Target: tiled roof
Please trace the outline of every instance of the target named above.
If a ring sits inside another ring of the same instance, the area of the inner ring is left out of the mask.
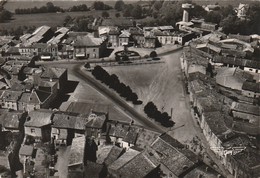
[[[95,161],[99,164],[103,164],[104,162],[107,166],[113,163],[121,154],[123,150],[124,149],[113,145],[107,145],[105,146],[101,146],[103,147],[99,148],[99,154],[97,156],[97,161]]]
[[[0,124],[4,125],[3,126],[3,127],[13,129],[17,129],[18,131],[19,127],[19,123],[21,118],[23,114],[23,112],[21,111],[14,111],[10,112],[7,112],[0,116],[1,117],[0,120]]]
[[[102,44],[103,40],[101,38],[97,38],[87,35],[89,36],[77,36],[77,37],[74,44],[72,45],[76,46],[80,46],[93,47],[100,46]]]
[[[231,109],[235,111],[242,112],[249,114],[254,114],[252,115],[260,116],[260,107],[256,105],[254,105],[243,103],[233,102],[231,108]]]
[[[53,111],[49,110],[41,109],[40,110],[36,110],[29,112],[28,117],[29,117],[27,121],[26,121],[24,125],[30,127],[40,127],[48,125],[52,123]]]
[[[148,174],[158,166],[158,165],[153,164],[153,162],[151,162],[147,156],[141,153],[140,153],[131,160],[126,164],[120,168],[117,172],[117,173],[119,176],[120,177],[139,178],[145,177]]]
[[[232,135],[232,131],[228,128],[227,128],[225,123],[224,120],[224,116],[218,111],[214,111],[216,112],[210,112],[204,113],[204,115],[205,121],[211,130],[218,138],[222,140],[227,138]]]
[[[87,121],[87,118],[82,116],[79,114],[67,112],[57,112],[56,114],[55,112],[53,119],[53,123],[52,127],[57,128],[67,128],[79,130],[85,130],[85,125]]]
[[[151,146],[152,150],[156,151],[155,152],[151,152],[154,154],[156,159],[170,170],[177,176],[181,175],[183,172],[192,167],[198,162],[196,155],[189,150],[181,147],[183,147],[179,142],[172,138],[166,135],[163,135],[161,139],[160,136]]]
[[[79,164],[83,164],[84,160],[85,144],[86,143],[85,136],[81,137],[77,137],[73,138],[71,147],[69,155],[68,166],[78,165]]]
[[[58,79],[65,73],[67,69],[61,68],[54,67],[50,68],[46,68],[43,72],[41,76],[41,77],[46,78]]]
[[[138,136],[139,129],[134,127],[130,127],[127,133],[123,139],[123,141],[127,142],[128,143],[135,144]]]
[[[256,93],[260,93],[260,83],[249,82],[247,81],[243,83],[242,90],[244,90],[251,91]]]
[[[123,138],[125,137],[128,131],[130,126],[129,125],[120,123],[112,124],[109,123],[108,125],[110,126],[108,131],[108,135],[116,137]]]
[[[23,92],[21,91],[17,91],[5,90],[2,94],[0,98],[1,100],[10,101],[18,101],[18,100],[21,96]]]
[[[108,169],[111,170],[115,170],[113,171],[117,170],[123,166],[128,162],[134,158],[134,157],[140,153],[140,152],[130,148],[129,150],[128,150],[121,156],[111,164],[109,165]]]
[[[255,167],[259,167],[260,163],[259,161],[260,159],[260,155],[259,151],[252,149],[247,148],[247,149],[232,156],[236,161],[241,162],[239,163],[247,166],[251,168]]]
[[[45,102],[51,95],[51,93],[46,92],[38,90],[34,90],[30,93],[23,93],[20,100],[19,101],[24,103],[33,104],[41,104]]]

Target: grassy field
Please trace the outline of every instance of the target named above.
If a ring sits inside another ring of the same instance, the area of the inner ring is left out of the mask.
[[[69,15],[72,17],[82,16],[85,15],[85,16],[92,15],[95,17],[101,16],[102,12],[103,11],[89,11],[85,12],[74,12],[56,13],[52,13],[32,14],[28,14],[18,15],[14,14],[13,18],[14,19],[8,22],[2,23],[1,22],[0,29],[6,29],[15,28],[21,26],[33,26],[38,27],[44,25],[46,25],[52,27],[62,26],[64,20],[67,15]],[[115,11],[113,10],[109,10],[111,11],[108,11],[111,17],[114,17]]]

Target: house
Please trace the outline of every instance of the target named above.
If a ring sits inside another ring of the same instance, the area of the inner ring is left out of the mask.
[[[119,36],[119,46],[125,46],[126,44],[126,47],[129,43],[129,39],[131,34],[130,35],[129,31],[123,30]]]
[[[77,36],[73,45],[74,47],[74,57],[78,59],[83,58],[89,58],[91,59],[100,58],[104,56],[104,53],[106,49],[106,43],[100,38],[96,38],[92,36],[88,35],[86,36]]]
[[[119,37],[120,33],[119,30],[115,29],[114,30],[110,30],[108,34],[109,35],[108,38],[108,45],[112,47],[114,47],[114,48],[119,46]]]
[[[259,82],[257,83],[246,81],[245,81],[242,86],[242,94],[248,97],[258,98],[260,95],[260,84]]]
[[[53,111],[44,109],[39,109],[41,110],[36,110],[29,112],[28,117],[24,125],[25,127],[25,135],[30,136],[34,138],[36,142],[45,142],[50,141],[51,137],[51,127],[53,116]]]
[[[3,131],[19,132],[25,121],[27,116],[27,114],[22,111],[10,111],[5,113],[0,116],[0,124],[2,125]]]
[[[131,149],[126,150],[126,152],[121,156],[117,159],[111,164],[108,167],[108,174],[112,176],[116,175],[117,170],[121,167],[122,167],[129,162],[136,156],[139,154],[140,154],[140,152],[136,150],[129,148]]]
[[[260,115],[260,107],[256,105],[254,105],[243,103],[233,102],[230,109],[234,118],[240,119],[244,121],[244,122],[255,123],[260,129],[260,125],[258,125],[260,121],[259,117]]]
[[[218,70],[216,77],[216,83],[224,87],[229,88],[236,90],[237,90],[241,91],[242,89],[243,83],[248,80],[251,81],[253,80],[253,76],[250,74],[238,68],[231,68],[223,67]]]
[[[97,151],[97,158],[96,163],[100,164],[101,165],[103,164],[107,166],[111,165],[111,164],[121,156],[123,152],[123,148],[118,147],[114,145],[103,145],[99,147]]]
[[[154,36],[152,35],[148,35],[143,38],[145,38],[144,42],[144,46],[142,47],[149,48],[155,48],[156,46],[156,39],[158,39]]]
[[[68,78],[67,69],[54,67],[47,67],[49,68],[45,68],[40,77],[41,77],[41,79],[45,81],[56,82],[58,83],[58,90],[62,91],[63,90],[65,89],[67,84]]]
[[[231,174],[236,178],[245,177],[243,178],[259,177],[260,175],[260,166],[259,162],[260,156],[259,151],[256,150],[258,149],[248,148],[236,154],[227,156],[227,160],[230,164],[230,166]]]
[[[135,156],[130,160],[127,162],[123,161],[123,164],[119,166],[119,165],[114,168],[113,171],[111,171],[112,176],[116,178],[125,177],[134,177],[139,178],[148,177],[152,177],[153,173],[158,171],[159,164],[158,162],[156,163],[150,159],[148,154],[143,153],[139,153],[139,154]]]
[[[24,91],[17,91],[5,90],[0,97],[0,100],[1,108],[3,108],[17,110],[18,110],[18,102],[21,97],[21,96],[23,92]]]
[[[30,92],[26,92],[22,93],[21,97],[18,102],[18,106],[19,110],[24,110],[29,112],[34,110],[43,108],[48,109],[50,105],[50,103],[54,100],[56,96],[55,97],[53,93],[47,91],[43,91],[38,89],[34,89]]]
[[[161,136],[157,138],[151,146],[151,149],[148,149],[147,151],[151,158],[154,158],[151,160],[155,160],[159,161],[159,165],[160,169],[166,176],[167,177],[182,177],[183,174],[189,170],[193,169],[199,162],[197,156],[183,145],[173,138],[166,134],[162,134]]]
[[[138,46],[142,47],[144,43],[144,35],[143,31],[142,31],[137,28],[130,28],[129,31],[133,40],[134,46]]]
[[[51,27],[47,26],[43,25],[45,26],[38,27],[32,34],[25,42],[25,44],[29,44],[30,45],[34,43],[45,43],[51,39],[53,37],[54,33],[51,29]]]
[[[83,116],[79,114],[70,112],[65,112],[59,111],[55,113],[53,117],[53,122],[51,132],[51,137],[54,138],[54,142],[56,146],[63,145],[70,145],[74,137],[78,137],[85,136],[85,126],[87,122],[88,121],[86,116]]]
[[[101,133],[104,133],[106,130],[106,123],[108,119],[108,114],[99,112],[91,111],[88,117],[87,121],[85,125],[86,132],[86,136],[90,137],[94,136],[94,137],[99,139],[101,137]]]
[[[86,143],[86,139],[83,135],[83,137],[77,137],[72,140],[72,143],[71,148],[69,153],[68,166],[68,177],[75,177],[82,178],[84,177],[85,155],[86,157],[85,147]]]
[[[23,172],[26,176],[28,170],[30,171],[31,166],[30,165],[34,158],[35,158],[37,149],[36,150],[33,146],[29,145],[22,145],[19,151],[19,154],[20,162],[22,162],[23,166]]]
[[[116,121],[112,121],[111,123],[111,121],[107,123],[107,135],[109,136],[110,140],[112,143],[121,147],[123,146],[123,139],[126,135],[130,127],[131,126],[127,123],[124,123]]]

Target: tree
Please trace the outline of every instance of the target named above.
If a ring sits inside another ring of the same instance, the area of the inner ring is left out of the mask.
[[[12,16],[12,13],[6,10],[2,10],[1,12],[0,10],[0,23],[6,21],[7,20],[11,20]]]
[[[114,8],[118,11],[122,11],[124,9],[125,3],[121,0],[117,0],[119,1],[116,1]]]
[[[221,20],[222,17],[220,12],[218,11],[210,11],[205,17],[205,21],[208,22],[219,24]]]
[[[64,20],[64,23],[63,23],[65,27],[70,21],[71,23],[72,17],[69,15],[67,15]]]
[[[141,19],[143,14],[142,7],[140,5],[136,5],[136,7],[135,5],[131,13],[131,16],[136,19]]]
[[[56,9],[55,8],[54,4],[51,2],[47,2],[46,5],[47,11],[50,12],[55,12]]]
[[[116,13],[115,16],[117,18],[118,18],[122,15],[120,13]]]
[[[107,18],[111,15],[106,11],[103,11],[105,12],[102,12],[102,16],[103,18]]]
[[[133,5],[129,4],[127,6],[126,4],[123,12],[123,16],[126,17],[130,17],[132,13]]]

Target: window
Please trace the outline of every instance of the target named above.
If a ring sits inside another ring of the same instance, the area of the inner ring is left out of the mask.
[[[35,133],[35,129],[31,129],[31,133]]]
[[[97,51],[95,50],[97,49],[93,49],[93,52]]]

